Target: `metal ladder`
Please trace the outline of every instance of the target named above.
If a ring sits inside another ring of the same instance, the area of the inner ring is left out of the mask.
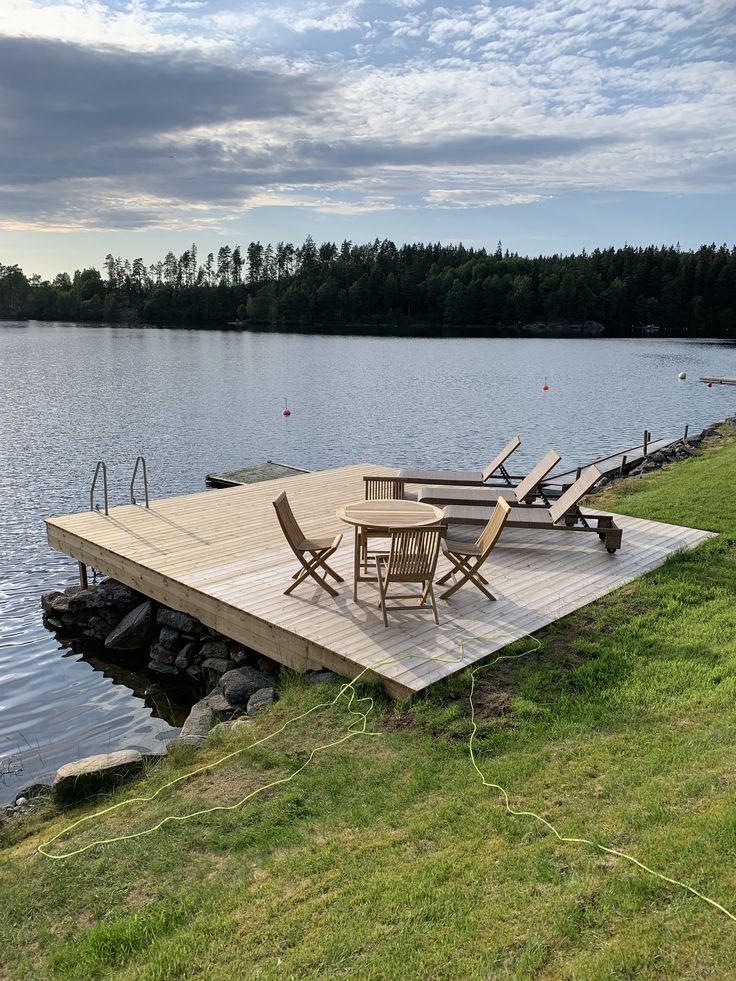
[[[94,495],[96,486],[100,472],[102,472],[104,497],[104,512],[107,517],[109,510],[108,485],[107,476],[107,468],[105,462],[101,460],[97,462],[90,491],[90,511],[100,511],[99,504],[94,505]]]
[[[100,511],[100,505],[95,503],[95,491],[101,473],[103,483],[104,515],[109,515],[109,495],[108,490],[107,467],[105,461],[99,460],[96,465],[90,490],[89,507],[91,511]],[[130,504],[137,504],[135,496],[135,482],[140,467],[142,473],[145,507],[150,508],[149,494],[146,459],[140,455],[136,458],[130,483]]]
[[[149,508],[149,497],[146,461],[144,457],[139,455],[136,459],[130,484],[130,503],[135,505],[137,502],[135,498],[135,482],[139,466],[142,465],[143,486],[144,488],[145,508]]]

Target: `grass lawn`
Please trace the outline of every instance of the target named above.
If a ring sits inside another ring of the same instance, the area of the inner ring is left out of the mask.
[[[52,804],[8,828],[0,860],[0,977],[15,978],[617,978],[736,977],[736,923],[686,892],[590,846],[561,843],[532,818],[508,816],[498,791],[484,787],[469,762],[468,672],[450,679],[410,705],[393,705],[378,694],[369,729],[320,754],[292,780],[253,798],[241,808],[167,825],[152,835],[93,849],[67,861],[52,862],[35,850],[72,820],[117,800],[151,792],[187,769],[241,747],[337,693],[338,686],[311,688],[290,677],[279,702],[248,729],[211,743],[197,756],[180,751],[148,772],[137,784],[90,806],[59,813]],[[538,811],[565,835],[583,836],[624,851],[736,910],[736,511],[736,440],[730,438],[701,456],[606,493],[604,505],[629,514],[711,529],[721,536],[545,630],[539,650],[518,661],[498,664],[477,676],[477,760],[488,778],[507,788],[513,808]],[[285,777],[306,762],[313,747],[342,738],[351,720],[346,698],[296,722],[269,742],[163,792],[152,802],[125,808],[79,828],[50,847],[59,850],[148,827],[165,816],[238,801],[259,786]]]

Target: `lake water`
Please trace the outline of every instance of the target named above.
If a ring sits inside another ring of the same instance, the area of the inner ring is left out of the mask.
[[[11,799],[21,786],[50,776],[63,761],[128,746],[152,750],[169,738],[180,713],[157,677],[67,651],[41,626],[40,593],[76,583],[76,564],[47,547],[42,517],[86,508],[95,461],[108,462],[111,504],[126,503],[132,466],[138,453],[147,457],[151,495],[157,497],[200,491],[205,474],[271,458],[311,470],[357,462],[479,468],[517,431],[523,439],[513,461],[520,473],[553,445],[568,470],[602,453],[638,443],[645,427],[656,437],[679,433],[687,422],[694,432],[736,410],[736,388],[707,388],[696,381],[700,374],[736,375],[736,347],[717,342],[650,339],[411,339],[126,328],[95,328],[64,324],[0,323],[0,801]],[[286,398],[293,415],[287,420],[281,415]],[[676,380],[681,369],[689,374],[686,383]]]

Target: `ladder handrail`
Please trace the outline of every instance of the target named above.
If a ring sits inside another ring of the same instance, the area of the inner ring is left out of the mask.
[[[90,491],[90,510],[95,511],[94,498],[94,494],[100,470],[102,468],[104,499],[104,512],[107,517],[108,513],[108,493],[107,472],[106,463],[101,460],[97,462],[94,474],[93,480]],[[97,505],[96,510],[99,511],[99,505]]]
[[[145,507],[149,509],[149,498],[146,462],[144,457],[139,455],[136,459],[130,485],[130,498],[131,504],[136,504],[134,493],[134,487],[139,465],[142,464],[142,468],[145,500]]]

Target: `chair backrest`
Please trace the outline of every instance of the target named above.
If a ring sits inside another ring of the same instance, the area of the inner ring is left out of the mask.
[[[286,492],[282,492],[273,502],[278,520],[285,537],[294,551],[298,545],[305,538],[291,508]]]
[[[602,475],[596,466],[590,465],[568,489],[548,510],[553,523],[556,523],[567,514],[576,509],[579,502],[592,487],[601,479]]]
[[[433,579],[437,563],[441,537],[445,529],[437,526],[421,528],[396,530],[391,535],[391,546],[387,570],[387,581],[424,582]]]
[[[478,538],[475,545],[481,550],[482,560],[485,560],[492,549],[495,545],[502,531],[512,506],[503,498],[499,498],[493,511],[491,517]]]
[[[404,497],[404,481],[401,477],[393,476],[364,476],[365,500],[386,500],[393,499],[402,500]]]
[[[520,437],[516,434],[488,465],[483,471],[482,476],[483,481],[487,481],[505,462],[512,453],[518,448],[521,443]]]
[[[519,484],[515,491],[516,498],[519,503],[523,502],[527,497],[535,491],[541,482],[560,461],[561,457],[552,448],[535,466]]]

